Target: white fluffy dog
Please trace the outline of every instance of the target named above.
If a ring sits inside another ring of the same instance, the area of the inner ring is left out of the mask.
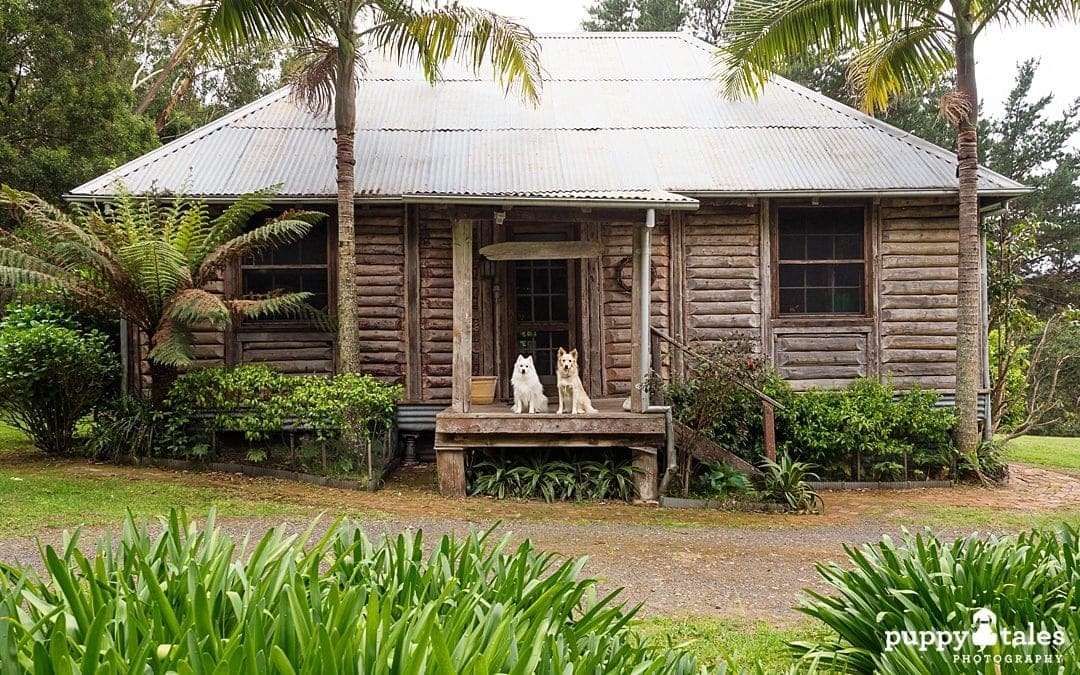
[[[598,412],[591,403],[590,398],[585,391],[579,375],[578,358],[578,351],[574,349],[568,352],[560,346],[558,353],[557,383],[559,398],[559,405],[557,413],[562,414],[569,403],[571,414],[594,414]]]
[[[514,393],[514,404],[512,409],[513,413],[548,413],[548,400],[543,391],[543,386],[537,374],[532,355],[527,357],[519,355],[515,364],[511,382]]]

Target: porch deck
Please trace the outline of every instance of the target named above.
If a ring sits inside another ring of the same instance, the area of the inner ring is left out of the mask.
[[[435,449],[439,468],[440,486],[445,495],[463,495],[465,490],[464,454],[467,449],[501,447],[624,447],[632,449],[635,464],[640,469],[639,492],[643,499],[654,499],[656,472],[656,452],[666,441],[666,426],[664,413],[636,413],[623,410],[623,398],[592,399],[597,414],[577,415],[549,413],[516,414],[504,403],[472,406],[470,412],[458,412],[449,407],[436,415]],[[552,402],[551,408],[557,408],[557,400]]]

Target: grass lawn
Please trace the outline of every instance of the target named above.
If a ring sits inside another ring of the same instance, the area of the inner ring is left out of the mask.
[[[1070,437],[1022,436],[1009,442],[1007,455],[1010,460],[1051,467],[1080,470],[1080,438]]]
[[[725,658],[737,667],[751,667],[760,661],[765,673],[784,671],[795,662],[787,646],[789,642],[808,639],[817,633],[810,623],[789,627],[778,628],[764,621],[757,622],[709,617],[649,617],[638,624],[638,630],[653,644],[663,647],[670,645],[681,646],[698,657],[701,663],[713,665]]]

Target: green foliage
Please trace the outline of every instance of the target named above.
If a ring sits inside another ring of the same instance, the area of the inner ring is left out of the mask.
[[[134,100],[128,77],[134,47],[124,31],[117,31],[116,3],[111,0],[72,0],[65,2],[42,2],[26,0],[5,0],[0,3],[0,82],[4,83],[0,95],[0,164],[3,168],[3,181],[17,188],[32,191],[57,204],[62,194],[75,186],[158,146],[152,121],[132,114]],[[7,214],[0,213],[0,224]]]
[[[45,299],[64,303],[76,309],[127,319],[147,339],[155,399],[162,398],[177,368],[194,362],[193,326],[226,327],[234,317],[260,318],[269,314],[318,315],[306,303],[309,293],[292,293],[235,299],[221,297],[206,290],[227,266],[245,258],[303,238],[324,214],[313,212],[287,212],[252,229],[249,222],[268,208],[274,188],[244,195],[213,218],[206,202],[179,197],[169,203],[122,194],[105,213],[77,206],[68,216],[33,195],[3,186],[0,190],[0,205],[10,206],[22,221],[22,234],[0,232],[0,290],[32,300]]]
[[[97,331],[83,332],[61,324],[69,319],[53,310],[12,310],[0,324],[0,418],[27,434],[38,448],[53,454],[66,454],[74,450],[76,424],[100,402],[114,383],[119,369],[107,338]]]
[[[957,479],[965,481],[988,480],[998,482],[1004,481],[1009,475],[1006,446],[998,441],[983,441],[978,446],[974,458],[964,455],[958,456],[955,469]]]
[[[929,531],[919,535],[906,534],[898,546],[887,536],[879,543],[858,548],[845,547],[851,569],[832,563],[817,565],[818,571],[830,588],[829,595],[808,589],[799,610],[825,623],[835,634],[795,645],[807,662],[816,660],[843,672],[899,674],[956,672],[955,656],[1061,656],[1061,663],[1050,662],[1053,672],[1077,672],[1080,662],[1075,641],[1080,632],[1080,597],[1076,592],[1080,579],[1077,530],[1067,525],[1057,533],[1037,530],[1013,536],[982,538],[975,536],[944,542]],[[1066,644],[1057,646],[996,645],[981,651],[968,640],[956,651],[920,650],[915,646],[900,643],[891,650],[886,650],[886,631],[973,631],[973,612],[984,607],[996,613],[998,629],[1064,631]],[[1043,673],[1046,666],[1018,661],[1007,666],[1010,673]],[[984,672],[994,672],[992,663]]]
[[[714,44],[719,41],[723,25],[732,4],[731,0],[597,0],[586,9],[589,18],[582,22],[582,28],[587,31],[610,32],[645,31],[676,31],[689,30],[701,39]]]
[[[894,465],[907,466],[909,477],[930,478],[946,474],[955,456],[950,435],[956,416],[952,408],[936,408],[937,393],[916,389],[897,394],[892,386],[863,378],[842,390],[813,390],[785,399],[786,410],[777,410],[777,432],[779,448],[794,457],[820,466],[825,480],[858,480],[878,474],[893,477],[896,473]]]
[[[312,460],[321,455],[321,444],[347,441],[353,437],[369,440],[392,425],[395,418],[396,406],[402,395],[402,387],[388,385],[370,376],[351,373],[330,378],[321,376],[289,377],[264,365],[243,365],[232,368],[222,366],[195,370],[178,378],[164,402],[166,453],[201,457],[206,449],[199,436],[191,433],[197,425],[206,431],[241,431],[248,442],[267,441],[287,427],[311,429],[317,443],[300,448],[302,459]],[[267,458],[262,449],[254,449],[250,461],[262,461]],[[349,473],[352,467],[345,468],[339,465],[334,473]]]
[[[742,497],[750,495],[755,491],[746,472],[736,469],[730,465],[719,461],[702,462],[702,472],[698,477],[698,484],[701,491],[709,498],[724,500]]]
[[[1045,333],[1045,337],[1032,359],[1029,375],[1029,398],[1029,409],[1041,410],[1036,428],[1046,435],[1075,436],[1080,434],[1080,317],[1052,320]]]
[[[761,464],[762,472],[759,491],[762,498],[769,501],[786,505],[791,510],[798,513],[824,512],[824,502],[818,494],[807,482],[820,479],[818,475],[812,471],[812,465],[804,462],[796,461],[786,454],[781,454],[776,462],[765,458]]]
[[[108,402],[95,410],[83,451],[89,457],[114,461],[124,458],[141,458],[151,456],[160,439],[163,424],[161,415],[150,398],[136,397],[119,397]]]
[[[486,673],[640,672],[645,673],[690,673],[698,670],[694,657],[678,650],[649,647],[629,626],[635,612],[615,603],[615,593],[596,600],[594,580],[579,578],[584,561],[569,559],[557,564],[553,555],[537,553],[527,541],[511,551],[507,540],[492,542],[488,533],[458,539],[448,535],[428,546],[420,533],[373,542],[349,522],[336,523],[317,541],[310,534],[286,536],[283,527],[270,530],[253,548],[244,550],[210,518],[202,530],[175,511],[161,523],[163,532],[155,537],[128,517],[118,544],[101,539],[91,559],[77,545],[80,536],[67,537],[58,551],[49,545],[42,553],[43,576],[26,568],[0,567],[0,654],[6,669],[51,672],[189,672],[403,673],[407,672]]]
[[[504,455],[486,457],[473,462],[469,468],[470,494],[504,498],[541,499],[549,503],[558,500],[598,500],[611,499],[630,502],[637,494],[634,480],[635,470],[629,462],[610,456],[597,461],[573,461],[551,460],[541,456],[531,456],[523,463],[515,463]]]

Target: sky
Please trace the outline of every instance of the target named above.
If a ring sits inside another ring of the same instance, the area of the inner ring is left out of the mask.
[[[1058,111],[1080,96],[1080,26],[1065,25],[1053,29],[1037,26],[1024,26],[1005,28],[989,28],[978,40],[976,46],[976,73],[984,115],[997,116],[1003,109],[1003,102],[1013,84],[1018,64],[1032,57],[1042,60],[1032,89],[1035,95],[1054,94],[1055,100],[1051,110]],[[586,15],[585,7],[594,3],[583,0],[468,0],[466,4],[483,7],[520,20],[535,32],[572,32],[581,30],[580,25]]]

